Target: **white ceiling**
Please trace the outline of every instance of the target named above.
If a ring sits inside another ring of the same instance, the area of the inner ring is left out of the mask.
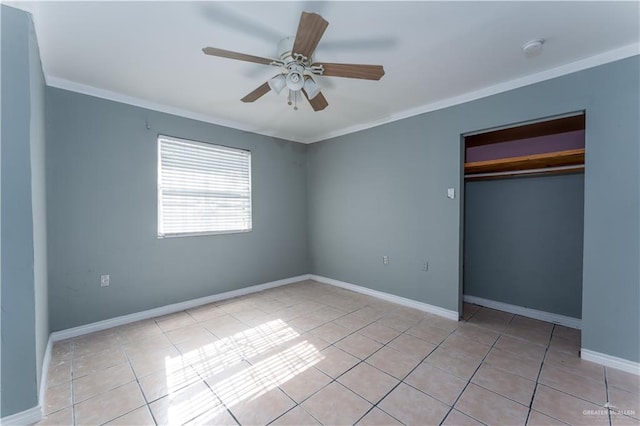
[[[50,85],[111,98],[250,131],[303,142],[311,142],[512,88],[638,53],[640,2],[621,2],[249,2],[84,2],[9,3],[33,13],[45,75]],[[301,10],[320,13],[330,24],[315,54],[316,61],[383,64],[387,73],[379,82],[331,77],[318,77],[330,107],[315,113],[306,102],[297,112],[286,104],[286,90],[279,95],[271,92],[252,104],[241,103],[241,98],[278,72],[274,67],[203,55],[201,48],[211,46],[274,59],[278,40],[295,34]],[[528,59],[521,52],[522,43],[537,38],[546,38],[543,55]]]

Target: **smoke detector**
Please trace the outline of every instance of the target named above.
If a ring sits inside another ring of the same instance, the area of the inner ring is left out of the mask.
[[[537,56],[541,54],[543,45],[545,41],[544,39],[537,39],[526,42],[522,47],[524,53],[527,58],[532,58]]]

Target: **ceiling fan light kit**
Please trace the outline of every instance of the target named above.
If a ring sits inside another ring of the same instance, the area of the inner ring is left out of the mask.
[[[277,94],[279,94],[286,85],[286,79],[284,75],[282,74],[278,74],[268,81],[268,84],[271,89],[272,90]]]
[[[310,77],[305,78],[304,89],[306,93],[309,100],[314,98],[320,93],[321,89],[319,85]]]
[[[211,47],[202,48],[204,54],[280,67],[281,72],[241,99],[242,102],[253,102],[272,90],[278,95],[286,86],[289,90],[288,105],[294,105],[294,110],[297,110],[297,98],[300,91],[306,97],[314,111],[320,111],[327,107],[328,103],[322,94],[319,86],[312,76],[317,75],[374,80],[379,80],[384,74],[384,68],[380,65],[314,63],[312,59],[313,54],[329,23],[319,15],[314,13],[302,12],[296,36],[283,39],[278,43],[279,60],[253,56]]]
[[[288,71],[286,75],[286,84],[289,89],[293,91],[297,91],[301,90],[304,86],[304,74],[305,70],[303,66],[296,63],[292,63],[287,66]]]

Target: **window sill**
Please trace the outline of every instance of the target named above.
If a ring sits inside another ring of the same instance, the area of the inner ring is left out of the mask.
[[[252,231],[252,229],[248,229],[246,230],[234,230],[226,231],[208,232],[186,233],[176,233],[160,235],[156,235],[158,239],[164,239],[184,237],[210,236],[214,235],[237,234],[247,233]]]

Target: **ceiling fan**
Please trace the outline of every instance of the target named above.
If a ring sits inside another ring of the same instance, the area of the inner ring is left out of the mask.
[[[202,49],[205,54],[209,55],[279,67],[281,72],[241,99],[242,102],[253,102],[272,90],[279,94],[285,87],[289,90],[288,104],[293,106],[297,110],[297,102],[301,92],[316,112],[325,109],[329,104],[321,92],[321,87],[313,80],[313,75],[353,78],[372,80],[379,80],[384,74],[384,68],[380,65],[325,63],[314,62],[312,56],[328,25],[327,21],[315,13],[302,12],[297,32],[295,38],[288,37],[280,41],[278,45],[279,59],[269,59],[211,47],[206,47]]]

